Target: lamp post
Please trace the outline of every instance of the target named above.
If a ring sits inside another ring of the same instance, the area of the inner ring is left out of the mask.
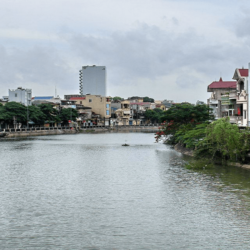
[[[28,105],[28,92],[27,95],[27,130],[29,127],[29,122],[28,124],[29,120],[29,116]]]

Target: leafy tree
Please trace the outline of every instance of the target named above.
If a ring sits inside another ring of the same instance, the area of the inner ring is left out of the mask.
[[[15,102],[9,102],[4,106],[0,108],[2,109],[1,111],[5,114],[1,115],[1,117],[5,122],[9,124],[13,123],[13,117],[17,118],[16,119],[16,122],[23,123],[27,123],[27,107],[19,103]]]
[[[227,118],[223,118],[216,121],[208,125],[206,129],[206,135],[204,139],[197,144],[197,156],[202,156],[204,155],[209,156],[213,159],[217,157],[221,158],[223,160],[229,160],[233,161],[237,160],[245,161],[246,155],[250,148],[250,134],[248,130],[246,130],[243,132],[240,131],[237,125],[233,124],[230,124],[228,116]]]
[[[115,101],[120,101],[124,100],[124,99],[118,96],[116,96],[112,98],[114,102]]]
[[[147,97],[143,97],[143,102],[147,102],[154,103],[154,99],[152,98]]]
[[[199,105],[195,106],[191,104],[176,104],[178,105],[174,105],[164,113],[164,116],[162,117],[162,121],[166,121],[168,122],[173,121],[181,125],[184,124],[194,123],[207,121],[213,119],[213,116],[210,109],[207,105]]]
[[[58,122],[60,121],[59,114],[59,112],[54,108],[53,107],[51,104],[42,104],[38,105],[38,106],[42,112],[45,116],[45,120],[47,121]]]
[[[78,118],[78,114],[77,110],[70,108],[66,108],[62,109],[59,116],[61,121],[64,123],[68,123],[69,119],[70,120],[76,121],[77,116]]]
[[[177,141],[185,146],[185,147],[193,149],[197,149],[196,148],[200,141],[204,139],[206,135],[206,129],[208,125],[208,123],[206,122],[204,123],[193,126],[192,124],[188,124],[180,126],[178,130],[175,135]]]
[[[161,121],[164,121],[158,133],[156,133],[156,141],[162,139],[171,144],[176,144],[179,140],[181,135],[184,136],[183,131],[187,131],[192,129],[198,124],[203,123],[209,121],[213,119],[213,115],[211,113],[210,108],[206,105],[199,105],[195,106],[190,104],[180,104],[174,105],[166,111],[164,111],[164,115],[162,116]],[[180,129],[178,136],[176,136],[176,132]]]
[[[160,122],[161,118],[162,117],[164,113],[162,112],[164,111],[158,108],[156,108],[152,110],[149,109],[145,111],[144,115],[146,119],[151,121],[152,123],[156,123]]]
[[[46,116],[39,107],[35,106],[29,106],[28,108],[29,116],[29,120],[33,121],[36,124],[43,125],[45,123],[46,117]]]

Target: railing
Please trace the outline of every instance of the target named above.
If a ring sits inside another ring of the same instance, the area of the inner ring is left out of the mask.
[[[211,104],[218,104],[218,100],[214,99],[208,99],[210,105]]]
[[[237,92],[235,89],[234,91],[230,91],[229,94],[229,99],[237,99]]]
[[[41,131],[45,131],[62,130],[71,130],[72,128],[73,127],[65,126],[59,126],[57,127],[40,127],[22,128],[16,128],[2,129],[2,131],[9,132],[9,133],[22,132],[28,132],[37,131],[37,132]],[[151,124],[125,125],[118,125],[112,124],[114,125],[91,125],[81,126],[78,128],[83,129],[87,129],[92,128],[90,129],[101,128],[124,128],[143,127],[157,127],[160,125],[158,124]]]
[[[236,123],[238,125],[242,124],[243,120],[243,117],[241,116],[229,116],[230,119],[230,123]]]

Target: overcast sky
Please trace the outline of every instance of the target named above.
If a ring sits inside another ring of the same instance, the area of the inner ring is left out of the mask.
[[[8,89],[15,89],[20,86],[26,88],[32,88],[33,96],[50,95],[55,95],[55,87],[62,98],[65,94],[79,94],[79,69],[85,65],[107,66],[107,94],[111,96],[120,96],[125,98],[136,95],[152,97],[157,100],[169,99],[177,102],[188,101],[194,103],[198,100],[206,101],[209,96],[207,92],[207,85],[222,76],[223,80],[232,80],[235,69],[243,66],[247,68],[250,61],[250,0],[117,0],[1,0],[0,17],[0,97],[8,94]]]

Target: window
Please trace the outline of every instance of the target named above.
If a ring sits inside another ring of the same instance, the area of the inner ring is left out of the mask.
[[[17,97],[17,93],[15,93],[15,97]]]
[[[109,115],[109,110],[106,110],[106,115]]]
[[[106,108],[109,108],[109,104],[106,104]]]
[[[246,110],[244,110],[243,113],[243,119],[246,119]]]
[[[92,102],[92,99],[89,99],[89,102]]]
[[[82,104],[82,101],[80,101],[80,104]]]

